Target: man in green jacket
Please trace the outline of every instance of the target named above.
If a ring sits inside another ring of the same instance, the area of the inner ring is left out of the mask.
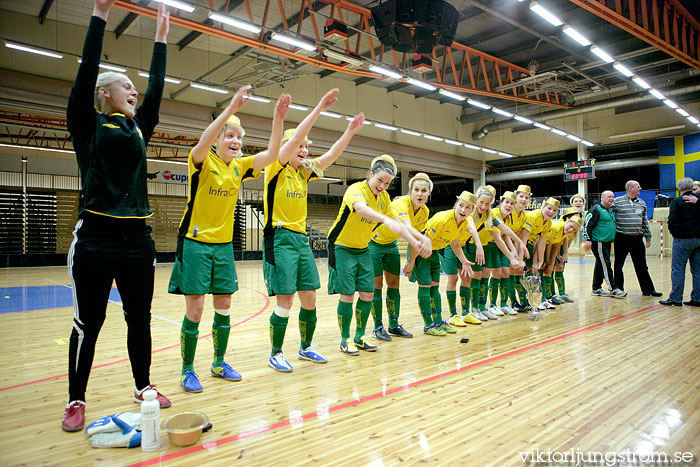
[[[628,294],[619,289],[615,284],[610,258],[611,245],[615,237],[616,230],[615,225],[615,217],[610,208],[614,200],[614,195],[612,191],[603,191],[600,203],[593,206],[587,215],[585,221],[584,237],[586,241],[583,247],[587,250],[592,248],[596,260],[592,288],[592,296],[611,296],[615,298],[623,298]],[[603,290],[601,286],[604,279],[610,292]]]

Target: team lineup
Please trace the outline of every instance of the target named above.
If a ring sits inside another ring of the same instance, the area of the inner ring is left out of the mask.
[[[553,308],[575,300],[566,293],[565,274],[569,248],[588,218],[594,220],[584,238],[595,243],[596,273],[606,257],[602,244],[611,241],[598,231],[609,220],[603,207],[586,214],[584,196],[577,193],[560,213],[560,200],[547,197],[540,209],[526,211],[534,193],[527,184],[499,195],[491,185],[479,186],[474,193],[462,191],[451,209],[431,214],[427,204],[434,185],[427,173],[415,173],[408,183],[408,193],[391,200],[387,190],[399,172],[393,156],[385,154],[372,159],[365,179],[348,186],[328,235],[328,294],[338,294],[337,313],[341,352],[350,357],[379,350],[369,336],[381,341],[415,337],[401,325],[401,274],[417,285],[416,294],[425,336],[438,337],[503,316]],[[321,112],[331,109],[338,99],[339,89],[330,90],[295,128],[283,129],[292,97],[283,93],[275,104],[267,149],[252,156],[242,154],[245,129],[237,115],[249,99],[250,86],[243,86],[205,131],[188,155],[188,200],[179,227],[176,257],[167,290],[184,296],[185,311],[180,332],[181,360],[180,385],[185,392],[199,393],[205,388],[196,370],[195,357],[206,295],[213,295],[213,357],[208,373],[228,381],[240,381],[243,377],[225,360],[231,328],[231,296],[239,289],[232,245],[234,213],[241,184],[246,180],[264,176],[263,273],[268,295],[276,301],[269,319],[270,351],[268,366],[281,373],[294,371],[282,350],[296,294],[298,298],[299,360],[321,365],[328,359],[312,345],[317,322],[316,301],[320,278],[306,231],[308,183],[319,178],[341,156],[366,119],[362,112],[351,119],[341,137],[320,157],[309,158],[309,134]],[[79,215],[68,260],[74,295],[74,317],[69,352],[69,401],[61,424],[65,431],[80,431],[85,425],[86,387],[113,280],[121,294],[128,331],[127,342],[135,385],[134,400],[140,402],[146,389],[156,389],[148,377],[151,363],[150,307],[154,284],[155,248],[145,219],[151,216],[147,196],[146,147],[156,125],[163,88],[169,15],[160,3],[148,88],[141,106],[137,106],[137,91],[126,74],[97,72],[107,16],[115,0],[96,0],[79,69],[69,100],[67,118],[83,183],[80,196]],[[542,302],[530,303],[520,279],[526,272],[542,277]],[[606,280],[614,298],[626,294],[608,280],[609,244],[606,270],[599,277]],[[446,276],[445,311],[439,286],[442,273]],[[409,243],[404,262],[398,244],[399,237]],[[171,406],[169,398],[159,392],[157,398],[162,408]],[[370,333],[367,327],[371,315],[374,324]]]

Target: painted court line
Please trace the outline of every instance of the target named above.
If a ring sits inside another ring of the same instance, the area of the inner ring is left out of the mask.
[[[313,419],[323,415],[361,404],[434,381],[480,366],[490,363],[570,337],[634,315],[660,307],[660,305],[652,305],[652,306],[632,312],[554,337],[492,357],[446,372],[438,374],[381,392],[373,394],[330,407],[320,414],[318,411],[312,412],[263,427],[258,428],[214,441],[195,446],[130,465],[129,467],[153,465],[226,444],[297,423]]]
[[[237,323],[231,324],[231,328],[239,326],[263,313],[270,306],[270,299],[268,295],[255,289],[244,287],[240,287],[242,288],[250,290],[262,296],[266,301],[265,305],[256,313]],[[12,389],[31,385],[68,376],[69,374],[65,373],[33,381],[18,384],[11,386],[0,388],[0,392]],[[93,370],[99,368],[105,367],[129,361],[128,357],[122,359],[98,365],[92,367]],[[181,343],[179,343],[158,349],[152,351],[152,354],[174,348],[179,347]],[[201,339],[211,336],[211,333],[198,337]]]
[[[658,320],[641,318],[631,317],[627,319],[632,319],[646,321],[662,323],[673,324],[685,325],[694,326],[700,326],[700,324],[696,323],[679,322],[675,321]]]

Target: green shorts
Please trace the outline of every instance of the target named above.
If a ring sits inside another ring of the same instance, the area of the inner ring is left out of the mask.
[[[439,251],[439,258],[442,271],[449,275],[456,275],[462,268],[462,264],[455,254],[451,246],[449,245],[443,249]],[[462,248],[463,253],[467,256],[467,248],[466,243]]]
[[[476,245],[470,242],[466,244],[467,250],[467,259],[474,264],[471,266],[473,271],[477,272],[482,270],[482,266],[477,264],[476,263]]]
[[[437,250],[434,250],[429,258],[425,258],[418,256],[415,261],[415,265],[413,270],[409,279],[410,282],[417,282],[419,285],[428,286],[432,284],[432,282],[439,282],[440,276],[440,255]]]
[[[186,238],[178,239],[177,257],[172,270],[168,291],[175,294],[195,295],[212,294],[232,294],[238,290],[238,284],[234,259],[233,242],[223,243],[204,243]]]
[[[499,257],[500,267],[508,267],[511,265],[510,261],[506,255],[502,252],[499,249],[498,254],[499,252]]]
[[[358,249],[339,246],[330,244],[328,248],[329,258],[329,267],[328,294],[352,295],[356,292],[374,292],[374,278],[371,257],[369,248]]]
[[[500,259],[498,255],[500,251],[497,246],[494,242],[490,242],[483,246],[485,259],[484,268],[494,269],[500,267]]]
[[[383,276],[383,270],[398,276],[401,271],[401,259],[396,240],[388,244],[380,244],[373,241],[369,242],[369,247],[374,273],[374,277]]]
[[[529,253],[530,258],[525,259],[525,263],[528,268],[531,268],[533,263],[534,248],[533,244],[528,243],[527,245],[527,249]]]
[[[308,237],[304,234],[281,228],[271,230],[271,234],[264,237],[263,263],[264,278],[267,287],[268,295],[273,296],[277,294],[292,294],[300,290],[315,290],[320,288],[320,280],[312,251],[310,247]]]

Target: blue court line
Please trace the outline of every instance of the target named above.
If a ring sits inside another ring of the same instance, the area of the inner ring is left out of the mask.
[[[73,301],[72,290],[69,286],[59,285],[51,286],[11,287],[0,287],[0,314],[5,313],[19,312],[43,309],[69,307],[73,307]],[[116,288],[111,288],[109,300],[116,302],[120,302],[121,298]]]

